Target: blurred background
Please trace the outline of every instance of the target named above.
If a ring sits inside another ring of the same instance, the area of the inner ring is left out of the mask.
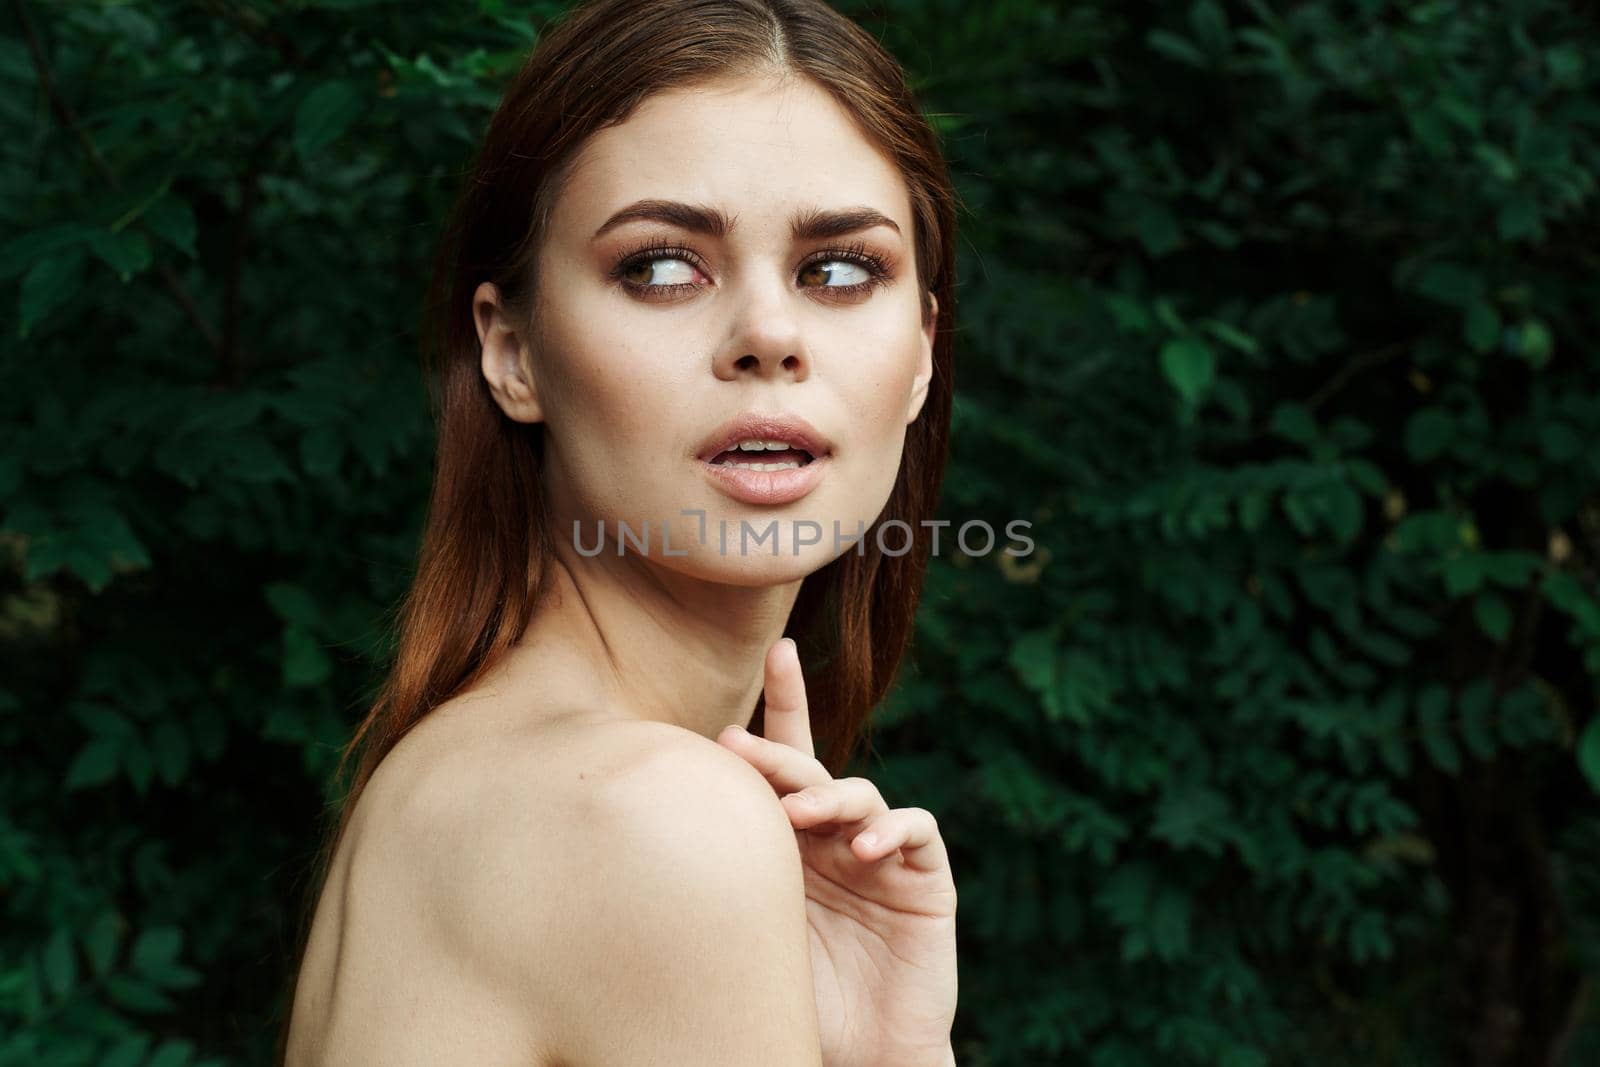
[[[1600,30],[1593,7],[1567,2],[888,0],[839,4],[899,56],[943,138],[962,198],[955,424],[943,517],[1032,522],[1035,554],[935,557],[912,656],[856,767],[896,806],[925,806],[939,816],[960,890],[961,1065],[1567,1067],[1600,1064],[1600,312]],[[0,11],[0,768],[0,1064],[191,1067],[269,1063],[336,755],[376,689],[417,543],[433,453],[416,337],[429,256],[451,196],[504,85],[562,2],[366,0],[6,0]]]

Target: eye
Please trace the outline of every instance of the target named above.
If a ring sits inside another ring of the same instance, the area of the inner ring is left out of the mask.
[[[821,286],[806,286],[824,290],[832,300],[849,300],[865,298],[873,289],[890,283],[894,278],[890,263],[868,249],[864,243],[858,242],[846,248],[827,250],[801,268],[801,277],[825,278]],[[831,284],[841,278],[845,279],[842,284]]]
[[[703,288],[704,284],[693,279],[705,274],[695,253],[687,248],[652,243],[623,254],[609,274],[613,281],[643,299],[662,300]],[[844,248],[824,250],[799,269],[800,287],[826,293],[826,299],[837,301],[857,301],[894,278],[890,263],[867,249],[862,242]],[[823,284],[806,284],[820,279]]]
[[[679,257],[661,255],[637,257],[622,265],[617,275],[633,286],[654,288],[664,285],[669,289],[681,284],[688,284],[697,272],[689,262]],[[678,264],[677,269],[662,271],[657,264]]]
[[[821,275],[826,277],[823,287],[835,287],[827,283],[842,275],[847,279],[841,287],[852,288],[862,284],[871,277],[870,271],[864,266],[851,260],[839,259],[813,261],[802,270],[802,277],[808,274],[814,277]]]
[[[685,248],[651,245],[624,255],[611,272],[612,278],[624,287],[650,299],[655,299],[698,288],[693,279],[699,271],[693,252]],[[658,269],[658,264],[676,264],[676,268]]]

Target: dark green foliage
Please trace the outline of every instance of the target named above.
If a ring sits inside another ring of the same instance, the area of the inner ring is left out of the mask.
[[[1600,26],[1570,3],[927,3],[842,4],[905,62],[946,143],[963,197],[957,400],[940,554],[931,570],[915,654],[858,767],[893,803],[932,809],[953,849],[963,941],[958,1059],[968,1065],[1390,1065],[1513,1064],[1600,1063],[1600,1019],[1585,991],[1600,972],[1600,360],[1595,300],[1600,254]],[[333,757],[370,695],[416,544],[432,444],[414,333],[430,250],[458,171],[551,4],[406,4],[381,0],[121,4],[83,1],[13,7],[0,42],[0,299],[7,302],[0,528],[6,555],[0,830],[0,1063],[183,1065],[266,1062]],[[1031,556],[957,552],[958,526],[1030,520]]]

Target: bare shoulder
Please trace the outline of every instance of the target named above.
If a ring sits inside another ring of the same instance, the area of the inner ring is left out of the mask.
[[[408,837],[441,842],[425,864],[432,869],[430,899],[459,967],[528,1004],[545,1044],[560,1062],[754,1062],[813,1064],[819,1054],[802,870],[793,828],[770,784],[749,764],[714,741],[668,723],[629,721],[566,727],[495,749],[494,764],[463,783],[464,766],[445,776],[456,788],[431,788],[414,812]]]

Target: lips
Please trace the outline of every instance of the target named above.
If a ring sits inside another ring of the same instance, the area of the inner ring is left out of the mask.
[[[808,495],[819,483],[833,462],[830,458],[820,457],[802,466],[772,471],[760,471],[732,465],[702,461],[699,468],[711,482],[726,495],[745,504],[764,506],[778,506],[792,503]]]
[[[831,454],[831,443],[807,421],[797,415],[746,412],[721,425],[702,441],[695,457],[709,463],[726,451],[737,448],[739,442],[750,439],[781,440],[810,454],[814,462]],[[745,459],[756,461],[763,453],[743,454]]]

